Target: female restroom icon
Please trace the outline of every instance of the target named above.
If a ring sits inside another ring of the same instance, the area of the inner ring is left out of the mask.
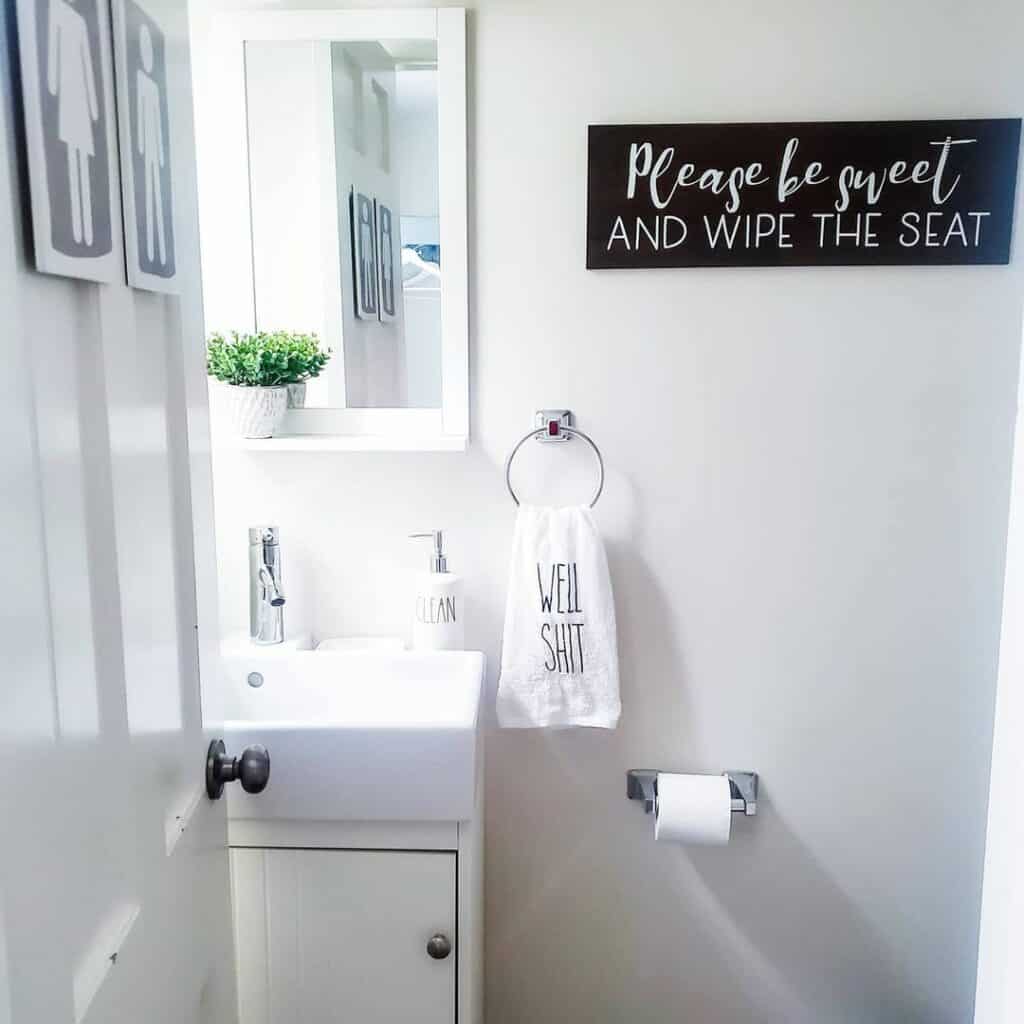
[[[90,160],[95,154],[95,125],[101,120],[95,71],[86,20],[73,6],[74,0],[52,0],[50,7],[47,50],[47,87],[50,94],[58,99],[58,137],[66,149],[72,234],[75,243],[91,246],[93,242],[93,211]]]

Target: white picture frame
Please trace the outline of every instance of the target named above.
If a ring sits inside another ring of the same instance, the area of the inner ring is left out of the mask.
[[[169,106],[171,102],[166,55],[166,37],[160,24],[139,0],[113,0],[114,62],[116,74],[126,269],[128,283],[135,288],[169,294],[180,294],[174,209],[174,181]]]
[[[353,300],[355,314],[359,319],[377,321],[379,317],[380,299],[378,276],[376,205],[375,199],[356,185],[350,191],[350,212],[353,278]]]
[[[376,200],[379,279],[378,296],[379,319],[384,323],[394,323],[399,319],[402,299],[400,253],[399,225],[390,204]]]
[[[106,283],[123,280],[117,141],[110,32],[110,0],[17,0],[18,38],[29,173],[35,265],[40,272]]]

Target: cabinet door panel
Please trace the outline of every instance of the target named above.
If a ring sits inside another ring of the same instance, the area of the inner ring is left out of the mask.
[[[453,853],[262,849],[231,850],[241,1022],[249,1024],[353,1024],[408,1024],[453,1024],[455,1017],[455,952],[443,960],[431,960],[425,949],[430,936],[441,931],[456,942],[456,859]]]

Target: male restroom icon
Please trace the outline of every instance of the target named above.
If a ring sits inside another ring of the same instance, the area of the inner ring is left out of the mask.
[[[144,164],[146,247],[148,260],[152,263],[156,255],[160,266],[165,265],[167,260],[161,172],[166,160],[160,86],[153,77],[154,57],[152,37],[148,25],[142,24],[139,30],[139,48],[141,65],[136,74],[136,99],[137,117],[136,146]],[[154,226],[157,252],[154,252]]]

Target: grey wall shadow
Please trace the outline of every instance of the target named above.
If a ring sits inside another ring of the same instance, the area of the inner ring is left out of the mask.
[[[622,716],[618,730],[493,730],[488,734],[487,833],[487,987],[489,1024],[582,1020],[615,1022],[636,1017],[628,1001],[644,998],[642,949],[647,923],[633,893],[647,872],[635,859],[639,809],[625,798],[625,770],[651,763],[692,746],[693,730],[685,676],[685,661],[669,606],[659,595],[657,580],[629,543],[610,542],[607,549],[617,608]],[[616,996],[628,992],[627,1006]]]
[[[963,1023],[969,1019],[969,996],[960,982],[937,983],[933,992],[868,915],[772,806],[771,765],[709,763],[709,743],[721,740],[731,714],[743,713],[742,692],[702,706],[717,719],[698,723],[681,617],[666,597],[659,578],[637,552],[646,549],[641,509],[632,509],[628,529],[606,543],[616,602],[623,716],[616,732],[498,732],[489,734],[487,946],[489,1017],[491,1024],[588,1020],[594,1024],[666,1024],[665,1007],[677,1007],[680,1019],[709,1024],[854,1024]],[[734,838],[726,848],[677,847],[653,842],[653,821],[625,797],[625,770],[631,766],[702,772],[749,768],[766,771],[758,816],[733,820]],[[842,808],[829,817],[841,823]]]
[[[937,992],[918,991],[897,956],[853,899],[837,884],[802,840],[773,809],[769,781],[763,784],[757,817],[734,819],[734,837],[726,848],[680,848],[677,856],[687,858],[737,937],[741,937],[735,956],[749,958],[746,967],[738,962],[749,985],[751,998],[760,996],[764,1019],[780,1019],[774,1013],[784,1012],[786,1021],[803,1024],[906,1024],[923,1021],[962,1024],[970,1018],[970,1006],[949,1004]],[[777,981],[775,998],[784,1005],[770,1006],[770,987],[762,985],[766,973]],[[898,902],[899,892],[890,894]]]

